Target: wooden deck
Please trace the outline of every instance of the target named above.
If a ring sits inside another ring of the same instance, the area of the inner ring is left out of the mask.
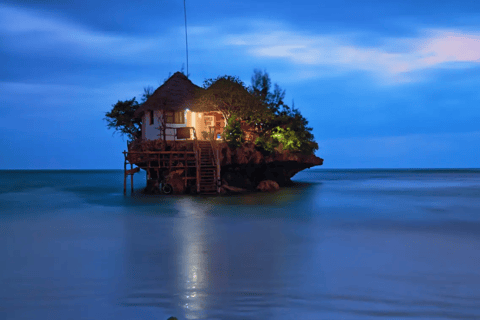
[[[142,169],[146,171],[148,180],[160,180],[169,173],[183,168],[183,178],[185,188],[195,186],[197,193],[204,194],[218,194],[220,185],[220,175],[219,152],[214,149],[210,141],[196,140],[191,140],[191,146],[190,150],[159,151],[137,151],[131,150],[123,152],[124,156],[124,195],[127,191],[127,177],[131,175],[131,191],[133,194],[133,175]],[[131,165],[128,171],[127,165]]]

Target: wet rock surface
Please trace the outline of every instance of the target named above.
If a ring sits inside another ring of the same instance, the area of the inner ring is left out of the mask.
[[[276,191],[280,189],[280,187],[276,181],[268,180],[262,180],[257,187],[258,190],[265,192],[269,192]]]

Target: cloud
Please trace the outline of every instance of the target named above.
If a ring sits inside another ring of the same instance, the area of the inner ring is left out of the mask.
[[[226,37],[224,42],[228,45],[244,47],[247,53],[255,57],[281,59],[291,62],[301,67],[335,67],[338,72],[354,70],[372,72],[384,79],[389,79],[394,82],[414,81],[413,72],[436,68],[468,67],[472,64],[477,65],[480,61],[480,34],[464,32],[460,30],[436,29],[420,30],[418,38],[383,38],[380,45],[374,46],[360,46],[355,39],[355,34],[316,34],[294,31],[285,25],[277,24],[265,24],[253,31]]]
[[[3,39],[2,50],[7,50],[30,54],[43,54],[49,56],[65,57],[69,56],[110,59],[126,59],[139,56],[143,53],[149,54],[157,53],[167,46],[168,40],[165,36],[149,37],[150,38],[129,36],[92,30],[83,26],[56,17],[54,18],[37,12],[6,6],[0,5],[0,35]]]
[[[438,68],[466,68],[479,65],[480,59],[480,33],[449,29],[433,29],[419,30],[418,37],[403,38],[389,37],[377,38],[376,45],[361,45],[360,39],[367,37],[361,32],[329,34],[305,30],[299,31],[283,22],[268,20],[251,20],[239,19],[220,22],[208,26],[196,25],[189,26],[189,49],[197,54],[190,59],[195,62],[195,56],[202,65],[211,64],[213,69],[218,61],[224,61],[224,66],[233,63],[243,64],[263,59],[262,64],[281,63],[288,74],[285,78],[291,80],[302,80],[325,76],[329,77],[352,72],[366,72],[378,78],[382,84],[391,84],[416,81],[425,76],[425,71]],[[178,54],[173,54],[177,48],[183,50],[183,27],[174,27],[155,35],[129,35],[95,30],[66,20],[43,13],[10,6],[0,5],[0,36],[2,40],[2,50],[29,55],[41,55],[64,59],[84,59],[90,61],[114,61],[146,65],[158,63],[161,56],[182,60]]]
[[[424,66],[430,66],[440,64],[447,62],[480,62],[480,35],[476,34],[466,34],[459,31],[441,30],[437,30],[435,35],[423,41],[419,48],[418,52],[422,55],[421,64]]]

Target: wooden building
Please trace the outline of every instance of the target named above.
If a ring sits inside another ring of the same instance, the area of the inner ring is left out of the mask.
[[[142,139],[129,144],[128,151],[124,151],[125,158],[124,193],[126,193],[127,176],[131,174],[131,187],[133,192],[133,174],[143,168],[147,173],[147,184],[162,182],[172,174],[181,171],[185,188],[193,188],[199,193],[210,194],[219,192],[220,182],[220,170],[218,150],[215,150],[213,140],[219,140],[225,126],[225,120],[221,112],[207,109],[203,106],[194,104],[194,98],[204,90],[194,84],[182,73],[176,72],[165,83],[155,90],[151,97],[137,110],[135,115],[142,118]],[[126,166],[130,165],[129,171]]]
[[[190,135],[189,139],[194,139],[195,133],[198,140],[206,140],[209,134],[219,140],[226,123],[222,113],[201,105],[195,105],[193,101],[204,90],[191,82],[184,74],[176,71],[165,83],[155,90],[151,97],[137,110],[136,116],[142,118],[142,140],[148,140],[163,139],[164,130],[165,132],[166,140],[177,140],[176,129],[188,127],[194,128]],[[185,139],[183,136],[179,139]]]

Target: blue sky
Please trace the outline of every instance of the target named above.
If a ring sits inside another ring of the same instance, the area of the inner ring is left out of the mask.
[[[286,89],[286,100],[290,105],[292,100],[309,122],[320,148],[316,154],[325,159],[323,168],[479,168],[480,150],[480,1],[361,1],[347,0],[325,1],[187,1],[190,80],[199,85],[206,79],[226,74],[239,76],[247,85],[255,68],[267,70],[273,82]],[[97,169],[122,168],[126,141],[105,128],[104,115],[116,101],[139,97],[145,86],[159,87],[170,73],[180,70],[185,61],[183,1],[142,1],[141,5],[128,1],[7,1],[0,3],[0,103],[2,114],[0,121],[0,169]]]

